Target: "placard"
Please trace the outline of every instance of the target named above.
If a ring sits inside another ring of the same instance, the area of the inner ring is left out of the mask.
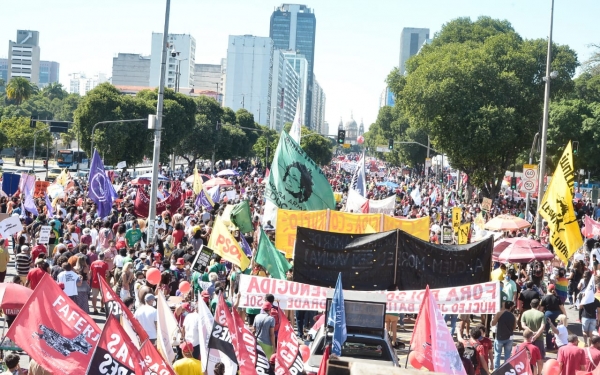
[[[454,232],[452,227],[447,225],[446,225],[442,227],[442,232],[441,243],[444,244],[448,244],[448,245],[453,243],[453,234]]]
[[[42,226],[40,229],[38,240],[37,242],[41,244],[48,244],[49,242],[50,235],[52,226]]]
[[[20,220],[18,216],[12,216],[6,219],[5,219],[0,222],[0,233],[4,239],[10,236],[23,230],[23,227]]]
[[[120,162],[116,165],[116,169],[119,169],[126,168],[126,161],[122,161]]]
[[[197,254],[191,266],[192,270],[196,271],[200,273],[204,273],[208,267],[211,258],[214,251],[206,246],[202,245]]]
[[[491,210],[492,204],[492,200],[489,198],[483,198],[481,206],[483,211],[489,212]]]

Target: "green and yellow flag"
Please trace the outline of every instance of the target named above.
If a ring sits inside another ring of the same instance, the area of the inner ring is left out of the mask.
[[[575,214],[573,204],[574,178],[574,168],[571,142],[569,142],[560,160],[549,185],[539,206],[539,213],[543,218],[547,220],[550,231],[550,237],[549,242],[554,248],[555,252],[566,266],[569,258],[583,245],[582,238]]]

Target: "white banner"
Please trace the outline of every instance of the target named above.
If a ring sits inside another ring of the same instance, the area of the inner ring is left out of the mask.
[[[346,212],[358,213],[362,212],[362,206],[369,200],[369,209],[368,213],[381,213],[389,215],[394,216],[396,195],[394,195],[382,200],[372,200],[362,197],[356,190],[350,189],[349,190],[346,202]]]
[[[3,238],[7,238],[12,235],[23,230],[23,227],[20,220],[19,216],[12,216],[5,219],[0,222],[0,233]]]
[[[325,311],[326,295],[329,288],[322,287],[289,281],[241,274],[239,287],[240,297],[239,308],[261,308],[266,294],[272,294],[283,309]],[[499,282],[488,282],[485,283],[431,290],[437,301],[440,311],[444,314],[494,314],[501,309],[500,286]],[[386,293],[388,301],[386,313],[418,313],[426,290],[414,290],[412,291],[388,291],[364,292],[367,301],[370,293]]]

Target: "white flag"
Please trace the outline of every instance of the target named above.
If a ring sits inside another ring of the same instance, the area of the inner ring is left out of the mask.
[[[289,134],[291,138],[295,140],[298,144],[300,144],[301,134],[301,111],[300,100],[298,99],[297,103],[295,116]]]
[[[208,349],[208,343],[214,322],[214,318],[206,304],[199,294],[198,299],[199,326],[200,346],[200,359],[203,366],[204,375],[214,375],[214,368],[217,363],[222,362],[225,366],[225,375],[235,375],[237,371],[237,365],[229,359],[229,357],[215,349]]]
[[[174,353],[172,344],[179,329],[176,319],[171,311],[163,294],[160,291],[157,296],[157,338],[156,342],[158,351],[163,357],[166,362],[173,363],[176,355]]]
[[[586,305],[594,302],[595,296],[595,287],[594,278],[592,278],[588,283],[583,292],[584,294],[581,300],[580,304],[582,305]]]
[[[415,186],[410,195],[412,198],[416,206],[421,206],[422,201],[421,197],[420,188],[419,186]]]

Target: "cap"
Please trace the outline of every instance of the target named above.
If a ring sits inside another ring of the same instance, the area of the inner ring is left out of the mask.
[[[262,310],[267,311],[271,310],[272,306],[272,304],[268,302],[264,302],[262,306]]]
[[[68,249],[71,249],[75,246],[71,243],[69,243],[67,246]]]
[[[185,260],[182,258],[178,258],[180,259],[177,259],[176,265],[185,265]]]
[[[201,292],[201,296],[205,302],[208,302],[209,301],[210,295],[208,292],[208,291],[205,290]]]
[[[189,303],[185,302],[187,303],[183,303],[181,307],[185,310],[189,312],[193,312],[193,308],[192,307]]]
[[[181,346],[179,346],[182,351],[182,352],[186,352],[191,353],[193,352],[194,348],[193,344],[189,342],[184,342],[179,345]]]
[[[154,258],[159,260],[161,259],[161,255],[160,253],[156,253],[155,255],[154,253]]]
[[[142,259],[146,259],[147,257],[146,253],[141,253],[140,255],[139,253],[139,258]]]
[[[21,246],[21,251],[28,251],[30,250],[29,246],[23,246],[22,248]]]
[[[555,286],[554,284],[550,284],[548,287],[548,290],[555,290]]]
[[[153,294],[147,294],[144,299],[145,299],[146,302],[153,301],[156,299],[155,295]]]

